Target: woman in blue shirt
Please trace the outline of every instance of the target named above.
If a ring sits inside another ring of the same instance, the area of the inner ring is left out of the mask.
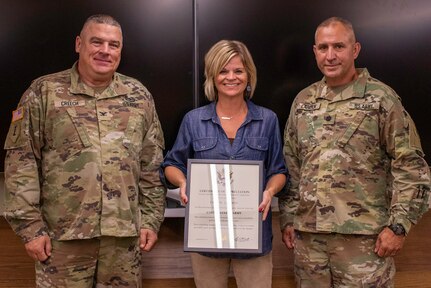
[[[205,74],[206,80],[204,85],[205,95],[212,103],[188,112],[184,117],[173,148],[168,152],[162,165],[164,182],[180,189],[180,195],[183,203],[188,203],[186,192],[187,159],[211,159],[262,160],[264,164],[264,188],[262,201],[257,209],[263,213],[262,242],[263,253],[259,254],[233,253],[192,253],[191,258],[195,282],[197,287],[227,287],[229,270],[231,266],[239,287],[271,287],[272,275],[272,225],[270,209],[272,197],[284,187],[286,180],[287,170],[284,163],[282,151],[282,145],[278,121],[276,114],[270,110],[256,105],[250,101],[254,93],[257,80],[256,68],[247,47],[239,41],[221,40],[212,47],[205,56]]]

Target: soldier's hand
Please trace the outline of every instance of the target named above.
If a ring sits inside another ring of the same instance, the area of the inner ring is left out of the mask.
[[[140,232],[140,246],[141,250],[148,252],[153,248],[156,243],[158,239],[157,233],[149,229],[141,229]]]
[[[398,251],[403,247],[405,239],[405,235],[395,235],[393,231],[386,227],[383,230],[378,236],[374,252],[379,256],[382,257],[391,257],[395,256]]]
[[[282,240],[285,245],[288,249],[293,249],[295,245],[294,244],[295,234],[294,227],[290,226],[286,226],[286,227],[282,232]]]
[[[34,239],[24,245],[27,253],[30,257],[36,261],[38,261],[42,262],[48,259],[51,255],[51,251],[52,249],[50,237],[46,235]]]

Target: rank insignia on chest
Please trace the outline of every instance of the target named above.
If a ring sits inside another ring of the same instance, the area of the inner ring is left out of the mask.
[[[297,106],[297,110],[304,110],[308,111],[317,110],[320,108],[320,103],[298,103]]]
[[[108,121],[112,119],[113,115],[108,111],[98,111],[98,118],[101,120],[108,120]]]

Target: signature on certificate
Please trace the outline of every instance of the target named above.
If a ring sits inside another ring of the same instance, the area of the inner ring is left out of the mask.
[[[250,240],[250,238],[248,237],[244,237],[239,236],[235,237],[235,242],[249,242]]]

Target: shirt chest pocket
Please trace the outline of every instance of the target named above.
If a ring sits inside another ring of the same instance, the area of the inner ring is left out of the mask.
[[[58,152],[60,158],[64,161],[75,155],[80,152],[85,148],[91,146],[87,132],[85,127],[81,123],[78,118],[74,109],[72,108],[68,108],[63,111],[56,116],[52,128],[52,133],[48,139],[51,139],[53,148]]]
[[[363,121],[366,115],[364,112],[358,112],[347,127],[340,136],[337,140],[337,145],[340,147],[344,147],[349,141]]]
[[[133,156],[139,156],[141,150],[143,146],[143,141],[145,133],[144,128],[144,120],[142,115],[136,114],[132,114],[128,119],[127,126],[125,132],[125,136],[123,140],[123,144]]]
[[[352,156],[359,160],[360,159],[367,161],[376,157],[376,153],[381,150],[375,148],[380,146],[380,141],[378,119],[378,115],[376,111],[356,111],[351,119],[349,119],[349,124],[346,128],[342,130],[336,141],[336,144],[339,148],[344,150]]]
[[[248,160],[263,160],[266,158],[269,147],[269,139],[266,137],[247,137],[249,138],[245,138],[246,148],[244,155]]]
[[[216,149],[217,139],[216,137],[207,137],[205,138],[197,139],[193,141],[194,158],[201,159],[216,159],[220,157],[221,156],[216,156],[220,153],[217,153]]]
[[[320,143],[322,135],[322,128],[321,130],[323,124],[330,124],[330,122],[334,120],[333,116],[331,119],[323,121],[324,117],[322,115],[321,107],[321,103],[307,102],[301,102],[296,104],[295,115],[297,119],[297,125],[296,129],[298,134],[298,139],[301,153],[306,154]],[[329,114],[325,116],[330,116]]]
[[[369,103],[361,102],[350,102],[344,114],[344,119],[340,122],[349,123],[337,140],[338,147],[344,147],[352,141],[364,141],[373,145],[378,145],[379,131],[379,126],[378,124],[380,103],[376,102]],[[352,143],[357,145],[360,143]]]

